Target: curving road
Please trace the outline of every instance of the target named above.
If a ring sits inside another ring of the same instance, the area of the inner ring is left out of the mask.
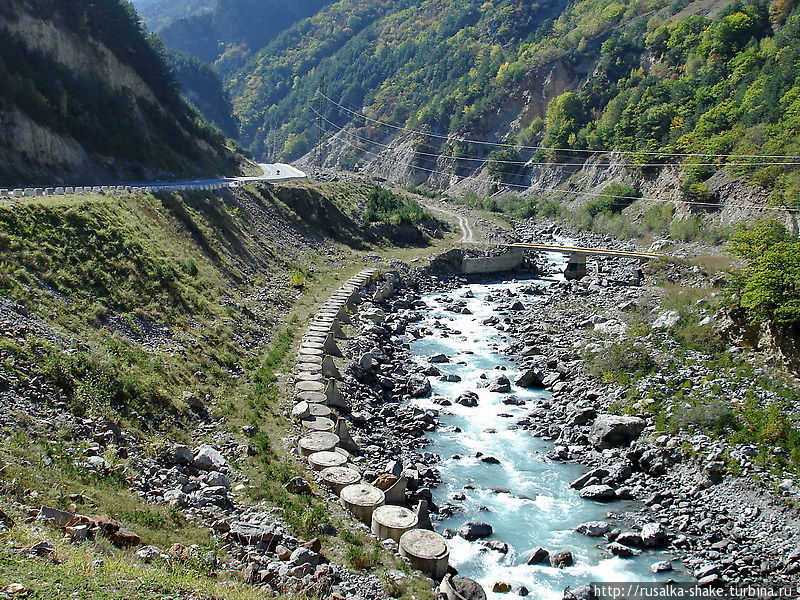
[[[257,176],[188,180],[173,182],[143,182],[118,185],[76,187],[57,184],[47,187],[33,187],[10,189],[0,189],[0,197],[30,197],[73,194],[122,189],[154,191],[204,189],[218,189],[234,187],[251,182],[275,182],[302,179],[307,177],[306,173],[289,164],[279,163],[258,165],[262,168],[263,173]]]
[[[451,217],[457,220],[460,229],[462,233],[462,237],[459,241],[460,243],[475,242],[474,233],[467,218],[459,214],[449,210],[427,204],[424,204],[425,208],[446,214]]]

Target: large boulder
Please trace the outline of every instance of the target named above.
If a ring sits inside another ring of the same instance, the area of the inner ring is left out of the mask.
[[[488,388],[490,392],[503,393],[507,393],[511,391],[511,384],[509,379],[504,375],[500,375],[491,381]]]
[[[535,387],[539,388],[543,387],[544,375],[540,369],[536,368],[531,368],[522,374],[516,381],[516,385],[525,388],[531,388]]]
[[[611,530],[611,524],[605,521],[591,521],[578,525],[575,529],[575,531],[584,535],[591,537],[599,537],[604,535]]]
[[[244,545],[254,545],[260,542],[271,543],[276,543],[282,541],[284,537],[284,531],[280,525],[273,523],[252,523],[237,521],[231,524],[228,537]]]
[[[209,445],[205,444],[198,447],[195,451],[192,464],[199,469],[210,471],[221,471],[226,465],[226,460],[219,450]]]
[[[431,385],[429,379],[424,374],[413,374],[409,376],[407,384],[409,395],[416,398],[428,397],[432,391]]]
[[[493,533],[493,529],[490,524],[483,522],[466,522],[459,528],[458,533],[460,536],[470,541],[486,538],[490,537]]]
[[[479,397],[478,397],[477,393],[470,391],[466,391],[457,397],[455,401],[459,404],[468,407],[474,407],[478,406]]]
[[[550,563],[552,567],[559,568],[565,568],[574,565],[574,560],[572,552],[568,551],[561,551],[555,553],[550,556]]]
[[[662,545],[668,540],[668,534],[662,525],[656,522],[645,524],[642,528],[640,534],[642,541],[642,545],[646,547],[657,547]]]
[[[640,417],[612,415],[600,415],[595,419],[590,432],[590,439],[594,447],[599,450],[617,447],[623,447],[628,445],[641,434],[647,424]]]
[[[669,310],[659,315],[653,323],[652,328],[661,330],[672,329],[679,324],[681,317],[679,312],[675,310]]]
[[[616,499],[616,493],[614,489],[607,485],[600,484],[596,485],[589,485],[580,490],[580,497],[586,499],[602,502],[610,501]]]

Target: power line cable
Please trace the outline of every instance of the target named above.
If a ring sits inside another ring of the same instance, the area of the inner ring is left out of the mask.
[[[486,157],[475,157],[423,152],[415,150],[415,154],[422,156],[477,162],[489,162],[533,167],[534,166],[558,166],[582,168],[588,165],[569,162],[540,162],[493,159]],[[604,167],[649,168],[658,167],[662,168],[672,166],[713,166],[717,167],[746,166],[752,167],[774,165],[800,165],[800,162],[738,163],[686,163],[682,165],[677,165],[673,163],[623,163],[595,163],[588,166],[593,167]],[[348,132],[348,134],[362,141],[390,149],[394,147]],[[344,127],[336,124],[317,111],[316,109],[312,108],[317,117],[339,130],[344,130]]]
[[[531,192],[548,192],[570,194],[578,196],[603,197],[635,201],[641,200],[643,201],[698,206],[709,208],[724,208],[719,203],[703,202],[619,195],[595,192],[585,192],[555,188],[527,186],[523,184],[507,183],[501,183],[501,185],[518,188]],[[791,213],[799,213],[800,209],[795,209],[784,207],[780,207],[740,204],[725,204],[724,207],[786,212]],[[415,169],[433,174],[439,174],[453,177],[453,173],[417,166],[410,162],[394,163],[410,166]],[[361,152],[380,158],[387,158],[386,156],[367,150],[347,141],[343,140],[345,144]],[[498,181],[470,177],[469,180],[480,183],[487,183],[497,185]],[[342,128],[336,132],[326,129],[322,129],[327,133],[333,135],[340,133],[351,134]]]
[[[352,115],[383,126],[410,133],[445,140],[455,137],[458,141],[471,144],[520,149],[593,154],[601,154],[614,153],[627,155],[662,156],[680,157],[735,158],[746,158],[785,159],[800,160],[800,156],[794,155],[769,155],[735,154],[682,153],[646,151],[600,150],[524,145],[469,139],[454,135],[445,135],[426,132],[405,127],[369,117],[360,112],[352,110],[330,98],[324,94],[320,94],[329,102]]]

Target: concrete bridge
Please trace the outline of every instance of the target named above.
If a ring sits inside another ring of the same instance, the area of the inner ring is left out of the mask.
[[[523,265],[525,251],[533,251],[557,253],[565,255],[569,258],[564,275],[566,279],[571,280],[581,279],[587,275],[587,257],[596,256],[637,259],[641,261],[665,258],[665,255],[654,253],[564,245],[532,243],[492,244],[485,242],[478,242],[464,241],[465,244],[471,244],[499,246],[507,248],[507,252],[496,256],[473,258],[465,257],[461,264],[461,271],[466,274],[483,274],[495,272],[515,270]]]

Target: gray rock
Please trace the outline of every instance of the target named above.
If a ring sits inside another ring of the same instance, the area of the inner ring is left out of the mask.
[[[461,405],[468,407],[474,407],[478,406],[478,402],[479,398],[476,392],[468,391],[463,393],[456,398],[455,402]]]
[[[200,445],[195,451],[192,461],[193,466],[203,470],[212,471],[218,471],[225,467],[227,463],[222,454],[215,448],[209,445]]]
[[[575,531],[584,535],[592,537],[599,537],[604,535],[612,529],[611,524],[605,521],[591,521],[578,525],[575,529]]]
[[[230,529],[227,535],[232,539],[240,543],[247,545],[253,545],[260,542],[273,543],[280,542],[284,537],[284,531],[278,524],[272,523],[250,523],[238,521],[231,524]]]
[[[600,415],[595,419],[590,432],[590,439],[594,447],[599,450],[625,446],[638,437],[642,432],[646,425],[645,421],[639,417],[611,415]]]
[[[426,376],[421,374],[413,374],[408,378],[407,385],[409,394],[413,397],[418,398],[430,396],[432,390],[430,382]]]
[[[516,381],[516,385],[524,388],[543,387],[544,375],[540,369],[532,368],[523,373]]]
[[[298,566],[307,565],[311,566],[312,568],[318,566],[321,560],[321,555],[307,548],[300,547],[293,551],[289,559],[289,564],[294,567]]]
[[[172,448],[169,460],[174,464],[191,464],[194,454],[194,452],[188,446],[182,445],[177,445]]]
[[[503,393],[507,393],[511,391],[511,384],[509,379],[504,375],[500,375],[491,381],[488,388],[490,392]]]
[[[622,558],[626,558],[631,557],[639,553],[639,551],[617,542],[611,542],[606,547],[612,555],[617,556]]]
[[[681,317],[679,312],[675,310],[669,310],[659,315],[653,323],[652,328],[661,330],[670,329],[676,326],[679,322]]]
[[[308,483],[301,477],[298,476],[293,478],[288,482],[286,483],[285,488],[289,493],[296,494],[311,494],[312,491]]]
[[[555,553],[550,556],[550,563],[552,567],[559,568],[563,568],[571,566],[574,564],[574,559],[572,553],[569,551],[561,551]]]
[[[563,600],[596,600],[597,597],[592,586],[587,584],[574,589],[566,588],[563,596]]]
[[[465,522],[458,530],[458,535],[470,541],[486,538],[490,537],[493,533],[493,529],[490,524],[483,522]]]
[[[429,357],[428,361],[434,364],[438,364],[449,363],[450,361],[449,357],[442,353],[439,353]]]
[[[642,527],[640,534],[642,541],[642,545],[646,547],[656,547],[665,543],[668,538],[667,533],[663,526],[659,523],[648,523]]]
[[[533,550],[527,560],[527,565],[535,565],[542,564],[548,562],[549,558],[549,552],[543,548],[540,547]]]
[[[600,484],[596,485],[591,485],[583,488],[580,492],[580,497],[586,499],[603,502],[610,501],[616,498],[616,493],[614,489],[607,485]]]
[[[673,564],[669,561],[660,561],[650,565],[650,570],[654,573],[658,574],[659,573],[673,571]]]

